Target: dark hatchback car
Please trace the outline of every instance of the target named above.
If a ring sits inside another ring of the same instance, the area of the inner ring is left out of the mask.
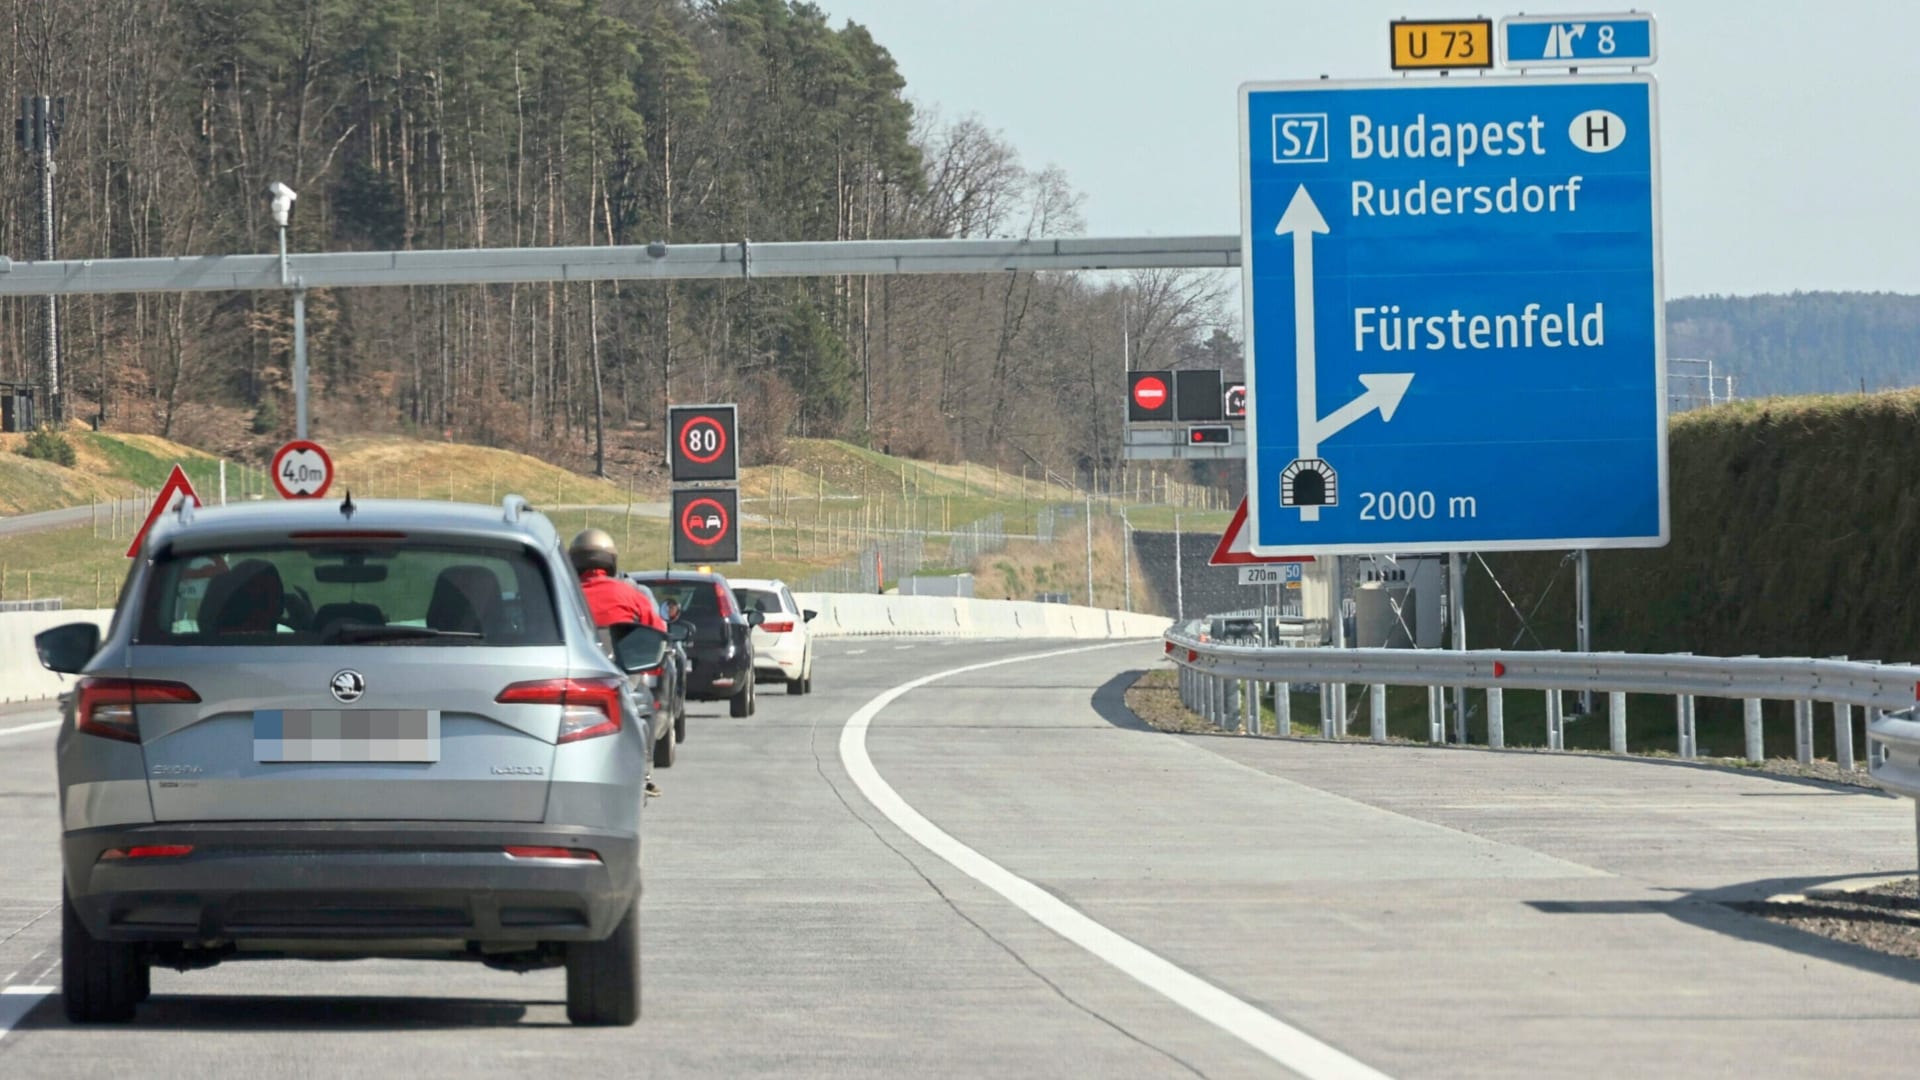
[[[762,618],[759,612],[744,612],[724,575],[687,571],[644,571],[628,574],[630,579],[654,592],[664,615],[670,603],[677,603],[680,609],[678,620],[692,623],[692,635],[683,645],[692,664],[685,690],[686,698],[697,700],[729,700],[729,715],[742,718],[755,713],[754,660],[751,630]]]

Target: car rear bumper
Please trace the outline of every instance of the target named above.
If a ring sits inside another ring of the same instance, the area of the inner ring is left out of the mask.
[[[610,934],[640,890],[639,839],[561,825],[446,822],[184,822],[66,832],[62,841],[69,894],[90,933],[105,940],[175,942],[449,939],[506,944],[601,939]],[[100,859],[109,849],[191,844],[185,856]],[[507,846],[565,848],[595,852],[598,860],[509,856]]]
[[[794,640],[775,645],[762,646],[756,643],[755,654],[755,668],[757,672],[775,675],[790,679],[801,677],[806,648],[805,640]],[[798,635],[783,635],[795,639]]]
[[[713,700],[731,697],[745,685],[745,680],[752,675],[752,661],[748,656],[737,654],[730,660],[709,662],[706,658],[696,656],[692,672],[688,678],[687,697],[692,699]]]

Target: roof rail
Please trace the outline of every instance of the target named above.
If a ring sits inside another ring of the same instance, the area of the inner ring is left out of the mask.
[[[503,500],[503,521],[508,524],[519,524],[522,515],[532,510],[527,500],[522,496],[515,494],[508,494]]]

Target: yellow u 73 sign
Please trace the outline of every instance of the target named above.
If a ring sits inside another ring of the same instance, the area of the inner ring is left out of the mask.
[[[1393,70],[1491,68],[1494,64],[1492,21],[1485,19],[1469,20],[1407,20],[1390,23],[1392,65]]]

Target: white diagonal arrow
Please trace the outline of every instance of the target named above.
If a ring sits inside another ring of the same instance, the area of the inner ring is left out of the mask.
[[[1365,389],[1361,396],[1322,419],[1318,413],[1313,278],[1313,234],[1327,234],[1330,228],[1303,184],[1299,185],[1275,228],[1275,235],[1292,235],[1295,325],[1296,329],[1296,397],[1300,460],[1319,457],[1318,443],[1378,409],[1383,422],[1390,421],[1414,376],[1410,373],[1358,375]],[[1318,521],[1319,507],[1299,507],[1303,521]]]

